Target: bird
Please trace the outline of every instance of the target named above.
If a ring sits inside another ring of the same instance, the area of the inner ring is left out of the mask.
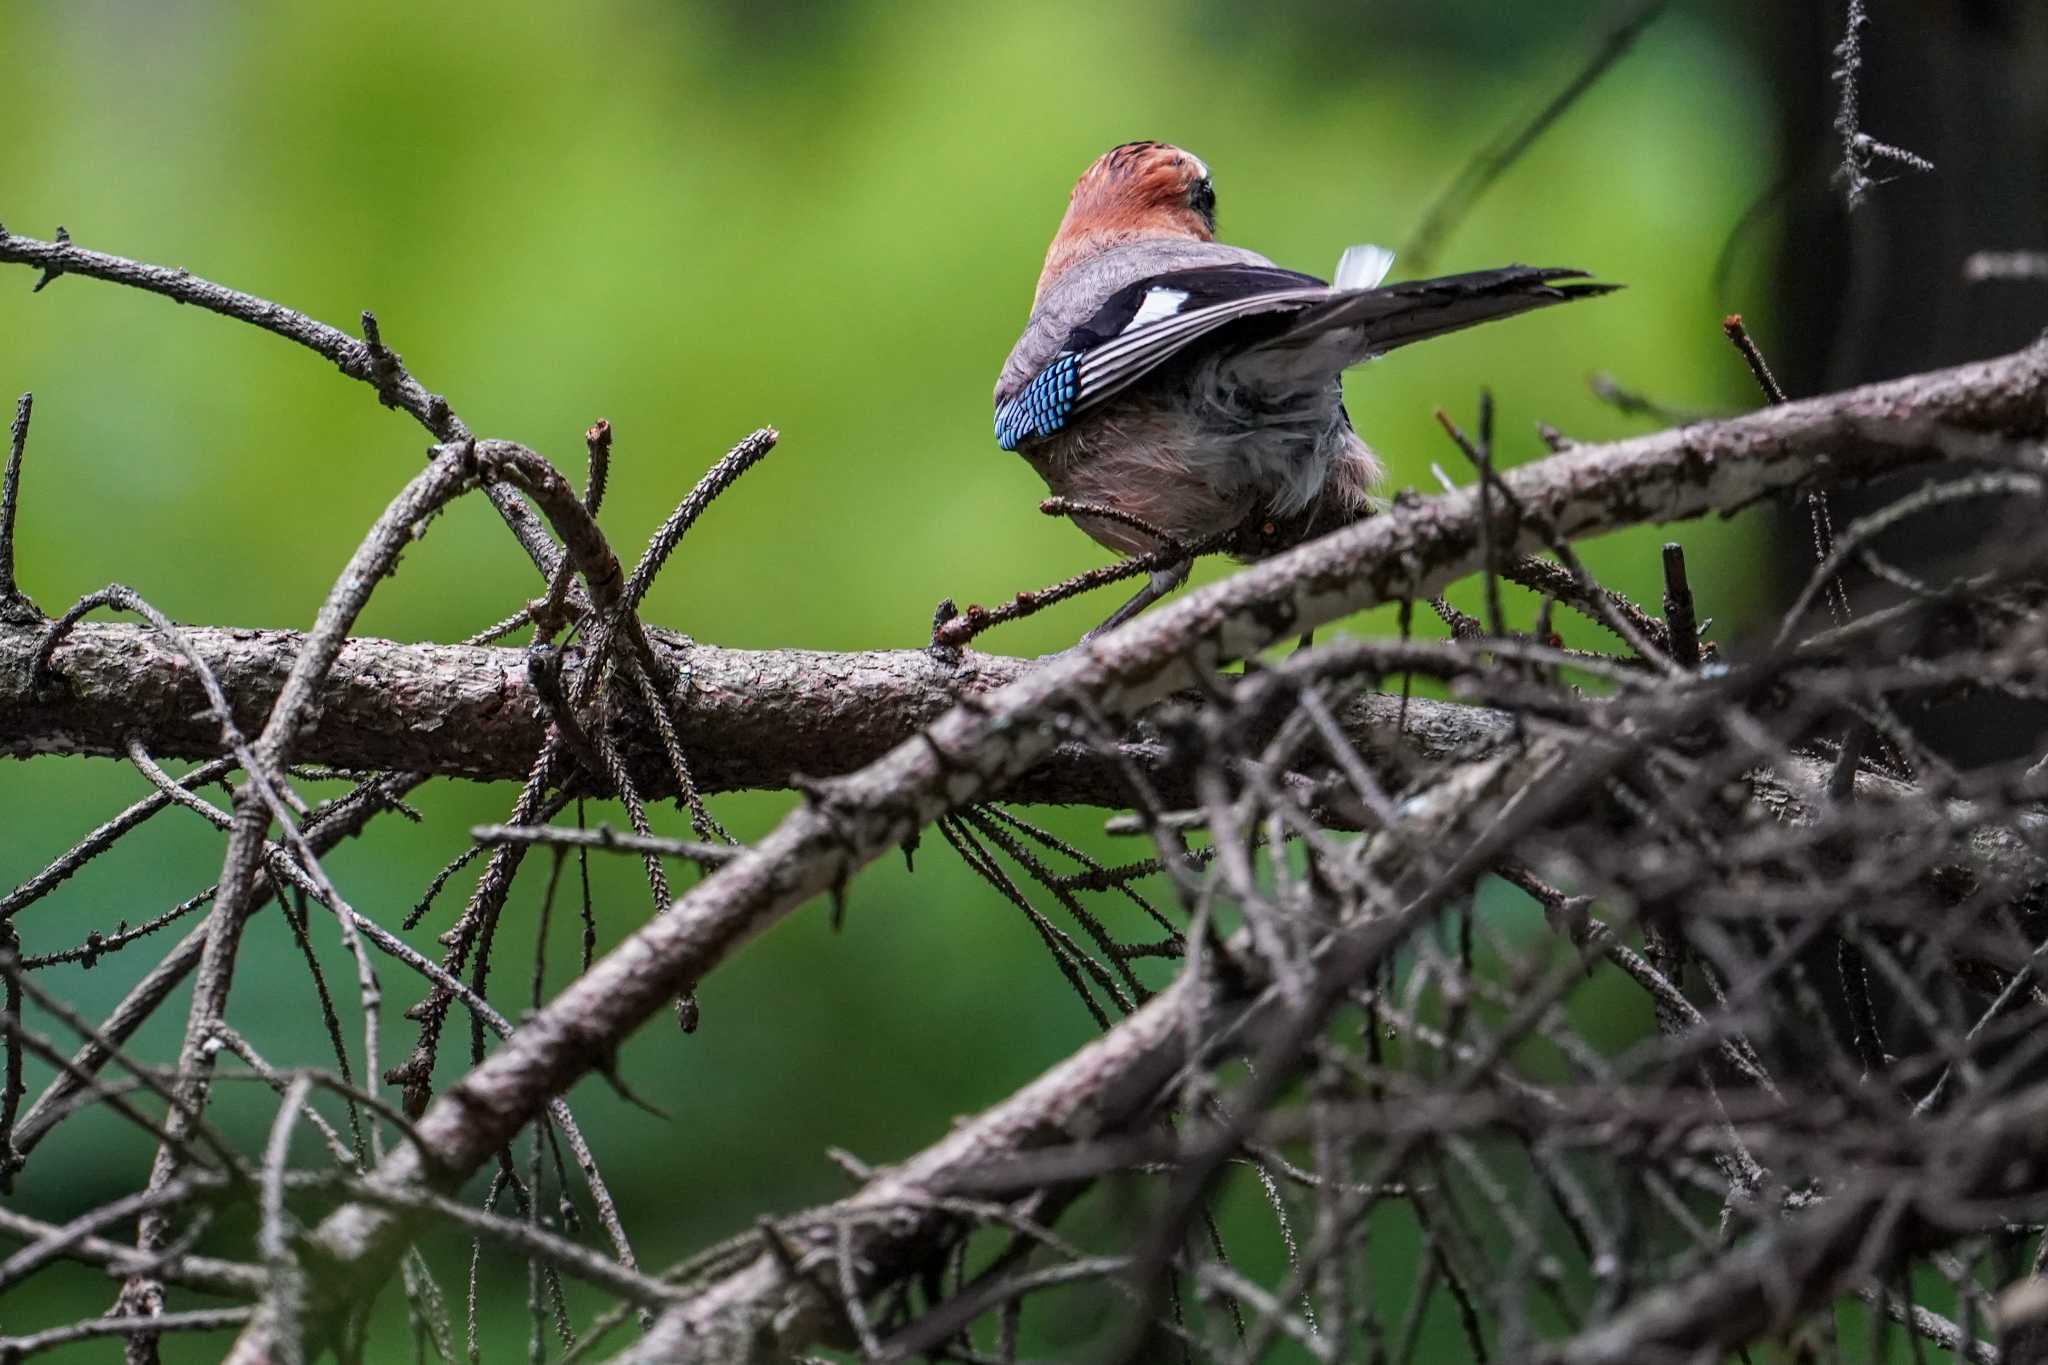
[[[994,391],[996,442],[1028,460],[1075,525],[1112,552],[1164,561],[1135,596],[1084,637],[1084,643],[1120,625],[1185,581],[1195,549],[1225,549],[1241,561],[1254,561],[1375,513],[1381,462],[1352,429],[1340,392],[1343,371],[1393,348],[1481,323],[1610,291],[1578,269],[1513,266],[1384,286],[1394,253],[1372,244],[1345,249],[1330,281],[1284,268],[1253,251],[1216,240],[1216,192],[1207,163],[1179,147],[1149,140],[1123,143],[1098,157],[1079,178],[1047,251],[1025,328],[1002,366]]]

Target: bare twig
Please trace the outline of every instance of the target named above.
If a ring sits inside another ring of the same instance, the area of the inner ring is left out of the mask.
[[[1905,149],[1877,141],[1861,130],[1859,85],[1863,70],[1863,43],[1870,26],[1865,0],[1845,0],[1844,35],[1835,48],[1836,68],[1833,76],[1838,92],[1838,111],[1833,125],[1842,145],[1842,161],[1836,175],[1843,185],[1846,205],[1853,212],[1880,182],[1873,176],[1873,166],[1882,159],[1914,171],[1931,172],[1936,168],[1925,159]]]
[[[2048,281],[2048,251],[2012,251],[2008,252],[1978,251],[1966,258],[1963,267],[1963,279],[1971,284],[2000,281]]]
[[[19,591],[15,574],[15,533],[21,471],[33,404],[33,393],[25,392],[18,398],[14,417],[9,429],[9,443],[4,474],[0,474],[0,617],[33,619],[41,614]]]
[[[1628,52],[1642,33],[1665,9],[1669,0],[1635,0],[1613,23],[1569,82],[1524,124],[1502,133],[1470,160],[1430,206],[1400,252],[1412,270],[1427,273],[1442,242],[1469,211],[1473,203]]]
[[[1189,548],[1168,537],[1164,538],[1160,547],[1129,559],[1082,572],[1043,589],[1020,590],[1010,601],[991,609],[971,604],[965,612],[934,624],[932,645],[958,649],[994,626],[1028,617],[1055,604],[1108,585],[1144,574],[1172,569],[1202,555],[1219,551],[1238,537],[1236,528]]]
[[[191,1310],[140,1317],[104,1317],[89,1319],[35,1333],[11,1337],[0,1337],[0,1359],[19,1361],[58,1347],[102,1337],[147,1334],[222,1331],[243,1325],[251,1318],[253,1310],[245,1308]]]
[[[472,828],[470,836],[480,847],[514,843],[539,844],[555,847],[595,849],[682,858],[708,865],[718,865],[732,860],[742,851],[734,846],[646,836],[618,831],[602,824],[593,829],[577,829],[541,826],[487,825]]]
[[[1662,548],[1662,562],[1665,587],[1663,601],[1668,647],[1674,662],[1688,672],[1697,670],[1701,661],[1701,650],[1697,632],[1697,618],[1691,588],[1687,578],[1683,547],[1676,542],[1667,542]]]

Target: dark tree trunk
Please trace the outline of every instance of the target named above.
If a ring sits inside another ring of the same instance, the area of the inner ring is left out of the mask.
[[[1965,263],[1976,251],[2048,250],[2048,7],[2037,0],[1867,0],[1857,83],[1860,131],[1933,162],[1931,174],[1879,159],[1871,169],[1879,181],[1852,213],[1842,183],[1840,52],[1848,7],[1840,0],[1811,4],[1758,7],[1748,19],[1778,101],[1784,163],[1773,206],[1757,215],[1757,230],[1778,236],[1778,263],[1769,297],[1742,303],[1787,392],[1796,397],[2010,350],[2048,326],[2048,281],[1965,282]],[[1929,697],[1907,717],[1930,747],[1967,767],[2016,756],[2038,745],[2048,727],[2048,708],[2011,701]],[[1983,504],[1963,503],[1914,519],[1880,541],[1886,560],[1938,585],[1947,581],[1960,554],[2001,533]],[[1804,504],[1788,503],[1776,542],[1780,583],[1788,599],[1813,569],[1812,537]],[[1896,496],[1896,484],[1832,498],[1835,529]],[[1899,590],[1852,568],[1851,595],[1858,604],[1890,601]]]

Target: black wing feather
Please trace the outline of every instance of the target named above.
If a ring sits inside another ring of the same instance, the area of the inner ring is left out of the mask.
[[[1071,332],[1060,352],[1083,353],[1124,333],[1152,290],[1164,289],[1182,292],[1188,296],[1177,311],[1182,314],[1247,297],[1306,287],[1324,287],[1326,282],[1314,276],[1275,267],[1225,266],[1170,272],[1137,281],[1113,294],[1095,314]]]

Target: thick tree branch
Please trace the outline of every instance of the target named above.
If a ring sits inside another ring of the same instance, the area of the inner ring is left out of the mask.
[[[1025,660],[966,652],[942,662],[924,650],[841,652],[735,650],[692,644],[656,633],[649,643],[676,682],[669,694],[682,744],[704,791],[790,788],[792,776],[837,777],[875,760],[965,699],[986,696],[1018,680],[1032,665]],[[356,640],[343,648],[329,675],[316,712],[293,746],[296,761],[350,770],[398,770],[481,780],[523,780],[549,724],[530,677],[524,649]],[[220,752],[220,734],[192,668],[153,631],[123,624],[81,623],[54,650],[48,685],[34,687],[27,669],[42,631],[0,623],[0,753],[120,756],[132,736],[159,758],[204,759]],[[305,638],[298,632],[189,627],[182,633],[222,684],[239,726],[253,731],[268,712]],[[1009,800],[1126,807],[1132,799],[1115,757],[1075,743],[1061,747],[1004,789]],[[1464,707],[1414,702],[1410,707],[1406,742],[1426,758],[1502,734],[1507,720]],[[650,725],[630,721],[621,728],[621,744],[640,792],[672,796],[675,780]],[[1398,700],[1373,696],[1348,707],[1354,733],[1376,755],[1390,748]],[[1156,744],[1137,737],[1123,752],[1165,783],[1169,801],[1191,798]],[[568,650],[564,672],[574,680],[584,652]]]
[[[651,636],[654,653],[673,668],[680,735],[706,790],[777,789],[855,771],[921,731],[964,699],[987,697],[1023,677],[1031,661],[967,652],[947,663],[922,650],[842,652],[731,650]],[[295,746],[300,761],[348,770],[386,770],[483,780],[521,780],[548,728],[520,649],[353,640],[338,655],[316,715]],[[55,651],[51,684],[36,690],[25,679],[40,631],[0,624],[0,751],[117,756],[130,735],[156,755],[200,760],[220,751],[220,735],[192,669],[155,631],[125,624],[81,623]],[[1344,735],[1384,782],[1396,783],[1417,764],[1478,755],[1512,734],[1513,718],[1494,708],[1373,692],[1353,697],[1336,710]],[[1061,744],[994,794],[1015,802],[1128,808],[1132,800],[1125,765],[1136,764],[1161,800],[1178,807],[1196,804],[1188,770],[1141,720],[1116,753],[1080,743]],[[189,627],[181,633],[222,684],[240,726],[261,723],[303,639],[298,632]],[[673,795],[673,778],[647,725],[621,727],[629,763],[644,793]],[[1753,775],[1752,791],[1774,818],[1788,818],[1827,776],[1794,767],[1780,777]],[[2019,839],[1982,832],[1974,860],[1980,869],[2011,869],[2028,855]],[[1899,799],[1898,784],[1866,773],[1857,782],[1866,800]]]

